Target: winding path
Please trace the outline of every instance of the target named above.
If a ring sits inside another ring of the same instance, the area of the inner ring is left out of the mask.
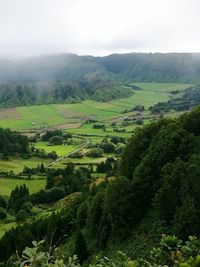
[[[89,144],[90,144],[91,141],[88,139],[84,139],[85,141],[82,145],[73,151],[70,152],[58,158],[57,159],[52,161],[45,164],[45,167],[48,167],[52,165],[53,164],[57,163],[62,160],[68,158],[69,156],[74,154],[78,152]]]

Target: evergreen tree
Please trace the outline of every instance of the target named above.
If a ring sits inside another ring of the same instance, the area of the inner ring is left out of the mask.
[[[75,245],[74,254],[77,255],[78,259],[80,263],[81,264],[85,263],[84,262],[88,257],[88,252],[85,241],[84,237],[81,231],[79,230],[76,236],[75,243]]]

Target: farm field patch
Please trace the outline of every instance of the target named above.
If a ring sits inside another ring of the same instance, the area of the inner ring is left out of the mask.
[[[192,85],[190,84],[166,83],[131,83],[138,86],[143,90],[134,90],[134,94],[128,98],[118,99],[106,103],[87,100],[80,103],[70,104],[57,104],[43,105],[19,107],[13,109],[9,109],[9,116],[6,114],[5,109],[0,110],[0,127],[20,130],[27,129],[42,129],[58,125],[65,125],[61,128],[72,128],[67,126],[67,124],[81,123],[89,118],[106,121],[114,117],[122,116],[122,111],[133,107],[137,105],[143,105],[147,109],[151,106],[159,102],[168,100],[170,96],[170,92],[173,90],[178,90],[182,91]]]
[[[45,163],[46,163],[50,160],[44,159],[39,158],[33,157],[28,159],[16,158],[11,158],[8,160],[0,160],[0,172],[3,172],[12,171],[16,174],[17,174],[23,171],[24,167],[25,166],[30,168],[34,168],[38,166],[38,164]]]
[[[45,179],[38,179],[32,180],[24,179],[6,178],[0,178],[0,195],[7,196],[9,196],[12,190],[14,190],[16,186],[19,186],[25,184],[28,188],[30,193],[35,193],[42,189],[46,188],[45,187],[46,182]]]

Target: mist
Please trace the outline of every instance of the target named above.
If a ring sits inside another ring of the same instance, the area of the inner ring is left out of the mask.
[[[196,52],[200,51],[200,38],[199,34],[200,18],[198,13],[200,6],[199,0],[139,0],[41,0],[0,0],[0,57],[28,57],[51,54],[57,54],[69,52],[81,55],[107,55],[112,53],[141,52]]]

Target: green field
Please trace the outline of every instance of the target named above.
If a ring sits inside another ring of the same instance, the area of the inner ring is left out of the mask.
[[[127,126],[122,125],[123,120],[127,116],[136,114],[138,112],[130,112],[122,115],[122,111],[130,109],[137,105],[144,105],[146,109],[141,115],[148,115],[149,113],[148,108],[158,102],[168,100],[170,96],[170,91],[174,90],[178,90],[182,91],[192,85],[189,84],[157,83],[133,83],[134,85],[139,86],[142,90],[134,90],[134,94],[130,97],[111,101],[105,103],[88,100],[81,103],[71,104],[60,104],[44,105],[20,107],[6,110],[0,110],[0,127],[9,127],[12,129],[40,129],[44,132],[46,126],[65,126],[60,128],[75,135],[87,135],[84,139],[89,139],[93,142],[98,142],[103,138],[107,136],[119,136],[127,138],[131,137],[135,128],[137,125],[133,123]],[[0,160],[0,171],[4,172],[8,171],[12,171],[16,174],[20,173],[25,166],[32,168],[37,167],[38,164],[50,162],[52,160],[33,157],[29,159],[11,158],[8,161]],[[45,142],[39,142],[33,145],[37,148],[44,149],[47,153],[50,152],[55,151],[59,157],[67,154],[75,150],[80,145],[64,145],[50,146]],[[94,129],[92,123],[87,124],[83,123],[89,118],[93,118],[106,125],[106,132],[102,129]],[[84,158],[79,160],[71,159],[67,159],[63,162],[59,162],[52,166],[59,167],[64,165],[61,163],[66,163],[70,161],[74,161],[86,163],[90,161],[93,162],[94,160],[88,158]],[[126,129],[126,132],[114,132],[110,124],[114,121],[117,122],[117,129]],[[144,118],[144,123],[151,121]]]
[[[143,89],[141,90],[135,90],[133,95],[127,98],[119,99],[104,103],[89,100],[74,104],[60,104],[44,105],[20,107],[10,109],[8,114],[4,111],[0,110],[0,127],[23,130],[21,129],[33,129],[59,125],[65,125],[65,124],[82,122],[89,118],[92,118],[105,121],[115,117],[121,116],[121,112],[125,109],[128,109],[139,104],[143,105],[147,108],[159,102],[168,100],[170,96],[169,92],[173,90],[183,90],[190,86],[190,84],[164,83],[133,83]]]
[[[93,128],[93,124],[84,124],[78,129],[71,129],[67,130],[67,132],[75,134],[91,135],[95,135],[104,137],[109,136],[116,136],[127,137],[127,138],[131,136],[132,134],[133,133],[124,132],[126,133],[121,133],[112,131],[112,128],[108,128],[107,131],[105,131],[102,129],[97,129]]]
[[[62,156],[67,154],[71,152],[77,148],[77,146],[71,145],[54,145],[52,146],[48,145],[48,142],[36,142],[38,143],[34,144],[35,147],[40,149],[44,149],[47,153],[54,151],[55,151],[58,156]]]
[[[72,139],[79,141],[73,145],[50,145],[46,142],[41,141],[31,144],[39,149],[43,149],[48,153],[54,151],[61,158],[54,162],[50,159],[45,159],[34,157],[28,159],[16,158],[12,158],[5,160],[0,159],[0,172],[6,172],[13,171],[13,173],[18,174],[23,171],[24,167],[35,168],[43,162],[46,168],[65,168],[69,162],[74,162],[76,169],[80,166],[86,166],[90,168],[91,164],[94,164],[93,168],[96,169],[96,165],[102,161],[105,161],[107,157],[117,157],[117,154],[104,154],[99,158],[95,158],[87,157],[87,153],[81,158],[65,158],[63,156],[77,150],[83,142],[86,146],[82,149],[84,153],[90,149],[89,144],[100,143],[106,137],[117,136],[127,138],[131,137],[136,127],[138,127],[133,119],[139,113],[145,125],[154,119],[150,114],[148,108],[156,103],[169,100],[172,96],[169,92],[177,90],[182,92],[187,88],[191,86],[190,84],[164,83],[131,83],[141,88],[141,90],[134,90],[134,94],[127,98],[119,99],[104,103],[89,100],[74,104],[59,104],[43,105],[20,107],[12,108],[8,110],[0,110],[0,127],[6,128],[10,128],[14,130],[34,130],[42,135],[49,128],[54,127],[73,134]],[[8,198],[12,190],[17,186],[24,184],[29,188],[30,194],[35,193],[45,188],[46,179],[36,179],[30,180],[26,179],[0,178],[0,195],[4,196]],[[15,218],[9,214],[9,217],[0,223],[0,237],[9,229],[16,226]],[[93,128],[94,123],[84,123],[89,119],[95,119],[99,123],[105,124],[105,130]],[[142,105],[146,108],[144,112],[130,111],[135,105]],[[36,219],[49,213],[49,211],[43,210],[34,215]],[[93,174],[96,179],[99,177],[102,182],[103,174]],[[117,132],[112,128],[116,127],[118,131],[125,129],[127,132]],[[39,211],[42,207],[33,207]],[[169,115],[176,116],[177,112]],[[123,114],[124,109],[129,111]],[[124,119],[130,119],[128,122]],[[38,175],[33,175],[32,178],[36,176]]]
[[[78,165],[79,167],[82,163],[84,165],[97,164],[101,162],[106,160],[106,157],[94,158],[88,157],[84,157],[82,158],[76,158],[78,159],[74,158],[73,159],[71,158],[67,158],[55,163],[56,164],[53,164],[49,167],[56,168],[61,168],[61,169],[66,167],[67,163],[73,162],[75,164],[80,164]]]
[[[190,84],[186,84],[174,83],[132,83],[132,84],[137,86],[141,88],[146,91],[158,92],[165,93],[169,93],[170,91],[179,90],[184,90],[189,87],[194,85]]]
[[[22,172],[24,167],[25,166],[31,168],[37,167],[37,165],[42,163],[46,163],[50,160],[44,159],[39,158],[34,157],[27,159],[15,158],[11,158],[8,160],[0,160],[0,172],[3,172],[12,171],[16,174]]]
[[[4,178],[0,178],[0,195],[7,196],[9,196],[11,192],[17,185],[19,186],[25,184],[28,188],[30,192],[31,193],[35,193],[39,191],[40,190],[45,188],[46,180],[42,179],[38,180],[32,180],[20,179]]]

